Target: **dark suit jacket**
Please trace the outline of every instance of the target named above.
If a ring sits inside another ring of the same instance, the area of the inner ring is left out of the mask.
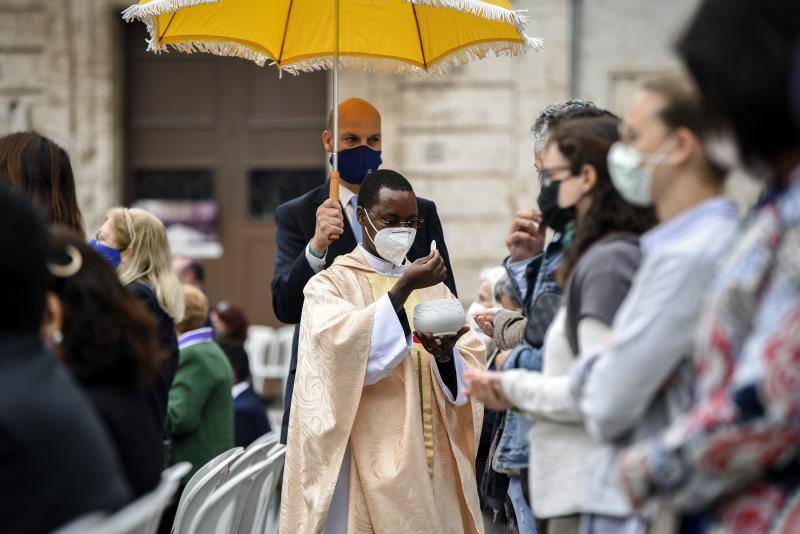
[[[153,419],[148,391],[142,391],[133,386],[109,383],[83,384],[83,389],[92,402],[112,441],[134,496],[137,498],[155,489],[161,479],[161,473],[165,466],[162,430]]]
[[[36,334],[25,337],[14,337],[4,333],[0,335],[0,488],[0,530],[5,533],[46,533],[82,515],[96,511],[113,512],[128,503],[131,494],[107,434],[90,403],[69,376],[67,372],[44,347]]]
[[[178,343],[173,320],[159,304],[156,294],[152,288],[140,282],[133,282],[128,287],[152,313],[157,321],[159,341],[160,346],[166,352],[166,357],[162,363],[158,374],[149,391],[149,400],[153,416],[159,428],[163,431],[165,424],[169,394],[173,380],[178,369],[179,357]]]
[[[234,421],[234,446],[246,447],[259,437],[271,431],[264,404],[252,388],[249,387],[233,399]]]
[[[302,196],[280,205],[275,213],[277,250],[274,275],[271,283],[273,307],[277,318],[284,323],[299,324],[304,300],[303,289],[310,278],[315,274],[308,263],[305,253],[305,248],[313,237],[315,229],[317,208],[329,197],[329,186],[327,182]],[[446,284],[455,295],[456,287],[440,220],[434,202],[417,196],[419,216],[425,223],[417,232],[415,240],[408,254],[408,258],[413,261],[429,254],[431,241],[435,240],[448,269]],[[299,325],[295,330],[290,368],[285,395],[281,442],[285,444],[296,368]],[[326,269],[339,256],[351,252],[357,244],[347,217],[345,217],[345,232],[329,246],[326,258]]]

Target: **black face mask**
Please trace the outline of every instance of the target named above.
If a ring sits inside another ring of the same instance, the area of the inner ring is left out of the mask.
[[[543,223],[548,227],[559,233],[563,233],[568,223],[572,222],[575,218],[575,210],[574,206],[565,208],[558,207],[558,196],[561,181],[553,181],[547,186],[542,186],[539,193],[537,202],[543,218]]]

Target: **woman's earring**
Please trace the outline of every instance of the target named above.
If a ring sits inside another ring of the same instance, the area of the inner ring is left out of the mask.
[[[55,346],[60,345],[63,341],[63,336],[62,332],[58,329],[57,329],[52,332],[50,336],[50,340],[53,346]]]

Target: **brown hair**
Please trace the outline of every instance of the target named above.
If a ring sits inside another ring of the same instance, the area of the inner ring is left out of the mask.
[[[550,135],[548,145],[555,144],[564,157],[569,160],[572,174],[578,174],[586,164],[595,169],[597,176],[596,184],[590,193],[592,202],[583,220],[576,227],[574,239],[564,254],[564,259],[557,273],[558,282],[563,288],[572,270],[585,252],[596,242],[613,233],[629,233],[640,234],[654,226],[657,220],[653,208],[635,207],[626,202],[617,191],[610,179],[607,162],[607,155],[612,144],[619,140],[619,120],[614,117],[602,117],[598,118],[576,119],[565,123],[556,128]]]
[[[685,128],[692,132],[699,139],[703,139],[704,135],[710,131],[710,125],[699,95],[693,84],[688,80],[677,75],[656,77],[646,80],[640,86],[641,90],[658,95],[665,101],[664,107],[658,112],[658,116],[670,129]],[[716,183],[721,184],[727,174],[725,170],[718,165],[706,159],[709,171]]]
[[[12,133],[0,139],[0,181],[7,181],[13,187],[28,196],[50,222],[62,225],[85,237],[83,218],[78,206],[73,173],[69,157],[65,150],[51,140],[35,132]]]
[[[81,383],[110,382],[147,387],[155,377],[166,354],[159,344],[155,317],[135,296],[123,287],[109,263],[72,232],[62,226],[52,229],[48,264],[52,274],[51,290],[60,298],[64,309],[63,340],[60,346],[64,361]]]
[[[243,343],[247,340],[249,326],[249,322],[243,310],[239,307],[226,301],[222,301],[215,306],[214,311],[219,319],[224,324],[227,329],[225,336],[235,339]]]
[[[202,327],[207,321],[209,309],[209,303],[207,297],[197,288],[188,284],[182,284],[182,293],[185,304],[185,313],[182,321],[177,325],[182,332],[185,332]]]

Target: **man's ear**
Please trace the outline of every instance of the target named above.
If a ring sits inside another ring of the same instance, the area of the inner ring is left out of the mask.
[[[597,182],[597,172],[594,166],[587,164],[582,166],[580,172],[581,188],[584,193],[588,193],[590,191],[596,186]]]
[[[367,226],[367,222],[365,214],[365,209],[361,206],[357,206],[356,209],[356,214],[358,223],[362,226]]]
[[[673,165],[681,165],[690,159],[697,148],[702,148],[698,139],[688,128],[678,128],[674,134],[674,144],[672,149],[666,158],[666,162]]]
[[[332,153],[333,151],[332,139],[332,135],[329,130],[325,129],[322,133],[322,139],[323,145],[327,153]]]

